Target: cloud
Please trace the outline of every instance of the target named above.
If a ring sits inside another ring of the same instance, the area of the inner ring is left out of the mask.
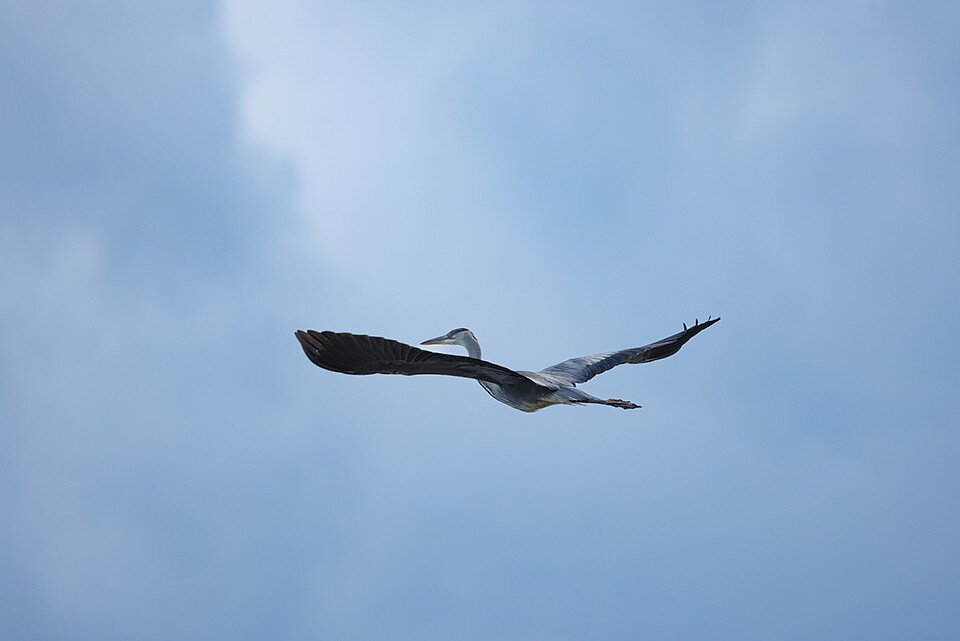
[[[510,212],[484,192],[490,184],[490,169],[481,149],[471,154],[462,125],[450,112],[444,95],[461,67],[469,63],[477,34],[453,16],[418,13],[423,22],[393,11],[354,13],[330,7],[310,8],[290,3],[271,11],[251,3],[226,4],[225,32],[246,69],[242,108],[246,133],[258,144],[294,160],[299,182],[298,206],[308,233],[303,245],[312,248],[320,265],[381,295],[423,284],[435,292],[454,287],[482,288],[484,280],[506,278],[511,268],[536,262],[537,244],[522,243]],[[420,281],[398,280],[412,273]],[[403,263],[402,274],[390,268]],[[465,246],[473,255],[463,256]]]
[[[269,174],[251,175],[270,160],[247,166],[248,151],[234,139],[234,108],[228,54],[218,45],[210,6],[125,8],[103,4],[76,12],[66,6],[48,12],[3,10],[3,71],[12,99],[4,103],[0,200],[1,363],[2,483],[4,592],[12,597],[1,635],[11,638],[206,637],[232,628],[222,621],[243,619],[237,605],[264,596],[221,586],[230,575],[237,584],[254,584],[257,568],[284,566],[283,553],[266,552],[247,562],[232,532],[262,538],[274,507],[302,499],[297,493],[270,500],[271,484],[236,481],[285,462],[289,471],[301,465],[269,444],[264,426],[283,419],[280,376],[268,383],[249,371],[275,372],[271,353],[294,353],[288,324],[266,314],[273,271],[263,261],[283,224],[282,199],[268,191]],[[330,463],[327,488],[336,486],[336,462]],[[205,615],[189,614],[202,598]],[[285,440],[273,429],[270,444]],[[252,622],[244,634],[258,635]]]
[[[732,8],[515,4],[449,8],[232,3],[128,8],[108,3],[44,12],[5,7],[0,44],[10,99],[1,104],[0,194],[0,506],[6,516],[0,534],[4,638],[337,638],[824,637],[867,638],[923,629],[929,638],[952,638],[958,520],[942,510],[953,498],[956,411],[948,403],[958,342],[928,318],[953,314],[956,192],[944,178],[956,159],[955,84],[942,82],[957,54],[949,16],[903,19],[893,5]],[[298,327],[368,331],[413,341],[465,324],[476,330],[491,360],[537,368],[572,356],[650,341],[712,311],[726,318],[673,359],[609,373],[588,389],[644,403],[636,414],[558,408],[526,416],[492,402],[469,380],[337,376],[310,367],[290,334]]]

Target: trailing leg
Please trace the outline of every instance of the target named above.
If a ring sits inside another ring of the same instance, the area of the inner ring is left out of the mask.
[[[643,407],[632,402],[620,399],[603,399],[590,397],[592,398],[588,398],[571,401],[575,404],[599,404],[606,405],[623,409],[635,409]]]
[[[626,401],[621,399],[605,399],[602,403],[610,406],[617,407],[624,409],[636,409],[641,407],[641,406],[630,401]]]

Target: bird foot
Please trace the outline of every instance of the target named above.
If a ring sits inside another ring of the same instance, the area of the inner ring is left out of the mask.
[[[620,399],[608,399],[604,402],[611,406],[618,407],[622,409],[634,409],[641,408],[642,406],[629,401],[627,401]]]

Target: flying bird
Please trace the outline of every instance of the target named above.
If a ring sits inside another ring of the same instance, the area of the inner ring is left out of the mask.
[[[537,372],[517,371],[481,359],[481,348],[473,332],[466,328],[457,328],[444,335],[424,341],[420,345],[456,345],[466,348],[468,357],[427,351],[387,338],[357,334],[327,331],[297,330],[295,334],[308,358],[317,366],[331,371],[354,375],[383,374],[419,375],[424,374],[444,375],[475,379],[495,399],[521,411],[532,412],[556,404],[599,404],[628,409],[640,408],[636,403],[619,399],[600,399],[583,391],[576,386],[618,365],[650,362],[674,355],[692,337],[718,321],[720,317],[699,323],[698,319],[692,326],[683,325],[683,331],[641,347],[597,354],[570,359]]]

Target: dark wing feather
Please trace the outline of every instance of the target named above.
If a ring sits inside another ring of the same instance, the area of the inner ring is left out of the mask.
[[[316,365],[327,370],[353,375],[382,374],[419,375],[424,374],[447,375],[474,379],[504,385],[537,385],[528,378],[503,366],[470,357],[430,352],[393,340],[381,337],[326,331],[298,330],[295,334],[308,358]]]
[[[560,383],[575,384],[585,382],[597,375],[622,364],[635,364],[653,361],[668,357],[676,353],[691,338],[708,327],[720,320],[720,317],[700,323],[698,322],[688,328],[685,324],[683,331],[645,346],[613,352],[602,353],[570,359],[543,370],[539,372],[550,380]]]

